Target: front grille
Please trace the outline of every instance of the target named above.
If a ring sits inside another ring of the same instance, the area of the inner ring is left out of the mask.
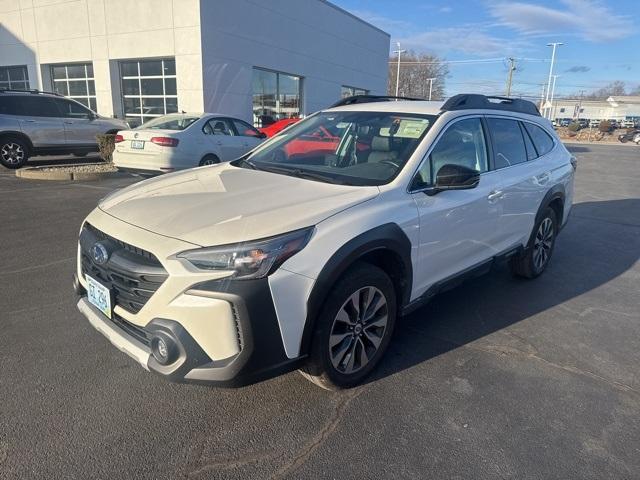
[[[82,274],[89,275],[103,284],[113,292],[114,298],[114,304],[133,314],[138,313],[141,309],[167,278],[168,274],[159,261],[152,253],[121,241],[101,231],[86,222],[80,234],[80,255]],[[109,260],[101,266],[95,262],[91,253],[92,246],[99,241],[109,251]]]

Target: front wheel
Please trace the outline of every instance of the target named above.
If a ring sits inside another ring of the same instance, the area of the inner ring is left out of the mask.
[[[544,210],[535,225],[527,247],[522,255],[516,257],[512,257],[509,262],[509,266],[511,271],[514,275],[529,278],[534,278],[542,274],[547,267],[551,258],[553,251],[558,228],[558,223],[555,211],[551,208],[547,206]]]
[[[22,140],[15,138],[9,137],[0,140],[0,163],[5,167],[11,169],[18,169],[26,164],[29,157],[29,153],[28,148]]]
[[[388,275],[378,267],[363,263],[353,267],[338,281],[326,300],[317,321],[309,360],[300,372],[308,379],[319,386],[328,390],[336,390],[352,387],[360,383],[375,368],[387,349],[394,329],[397,313],[394,287]]]

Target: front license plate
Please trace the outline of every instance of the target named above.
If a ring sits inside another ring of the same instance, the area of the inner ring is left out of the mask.
[[[144,146],[145,142],[141,140],[132,140],[131,143],[131,148],[134,149],[144,149]]]
[[[111,291],[106,287],[88,275],[86,275],[88,298],[89,302],[97,308],[110,319],[112,318],[111,297]]]

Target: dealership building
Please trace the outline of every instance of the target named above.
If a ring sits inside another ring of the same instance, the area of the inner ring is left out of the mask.
[[[0,88],[29,89],[53,91],[80,101],[102,115],[124,117],[133,125],[170,112],[217,112],[241,118],[261,126],[277,119],[310,114],[335,102],[342,96],[362,93],[385,94],[387,85],[389,34],[324,0],[0,0]]]

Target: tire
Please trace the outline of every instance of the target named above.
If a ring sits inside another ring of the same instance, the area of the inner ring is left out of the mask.
[[[199,163],[199,166],[203,166],[216,164],[220,163],[220,162],[219,158],[215,155],[211,154],[208,154],[203,157]]]
[[[633,138],[633,142],[637,143],[635,144],[640,144],[640,134],[635,134]]]
[[[18,169],[25,165],[29,157],[29,148],[26,143],[26,142],[19,138],[13,137],[5,137],[0,140],[0,164],[9,169]]]
[[[532,279],[537,277],[544,272],[550,261],[553,251],[558,230],[558,222],[555,211],[549,207],[545,207],[535,225],[527,246],[523,254],[509,259],[509,266],[512,273],[516,276]]]
[[[335,285],[325,300],[324,305],[317,319],[308,361],[300,371],[308,380],[327,390],[338,390],[355,386],[371,373],[383,356],[388,347],[395,325],[397,314],[395,291],[391,280],[385,272],[376,266],[364,263],[358,263],[348,270]],[[363,316],[358,313],[364,311]]]

